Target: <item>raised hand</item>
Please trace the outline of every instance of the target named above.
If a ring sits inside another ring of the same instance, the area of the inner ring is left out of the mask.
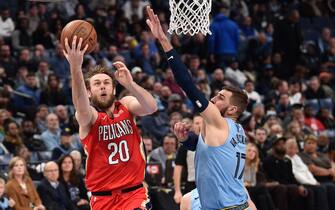
[[[158,17],[153,11],[150,7],[151,6],[147,6],[146,8],[148,15],[148,19],[146,21],[147,25],[148,25],[153,35],[153,36],[159,40],[161,40],[166,38],[166,36],[161,26],[160,21]]]
[[[81,47],[83,40],[82,38],[79,38],[79,42],[76,45],[78,36],[74,36],[73,40],[72,41],[72,46],[70,47],[68,40],[68,38],[65,38],[65,50],[63,50],[64,55],[70,64],[71,68],[80,69],[81,69],[82,66],[84,53],[85,53],[88,47],[88,43],[82,51],[81,48]]]
[[[118,61],[112,64],[117,68],[117,70],[114,75],[115,75],[116,80],[120,83],[123,87],[128,88],[130,87],[133,81],[133,80],[132,76],[130,72],[124,63]]]
[[[88,201],[84,199],[80,199],[77,203],[77,206],[85,205],[88,204]]]
[[[12,207],[15,205],[15,201],[11,198],[9,198],[9,206]]]
[[[179,141],[185,141],[187,139],[190,128],[190,127],[186,125],[186,123],[181,122],[177,122],[174,127],[174,133]]]

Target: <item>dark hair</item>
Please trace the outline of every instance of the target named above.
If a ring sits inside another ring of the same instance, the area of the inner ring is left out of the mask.
[[[33,125],[35,129],[35,124],[34,120],[28,118],[24,118],[21,122],[21,126],[22,128],[24,124],[28,122],[31,122]]]
[[[252,80],[249,79],[245,81],[244,85],[248,84],[249,83],[255,84],[254,83]]]
[[[140,47],[141,51],[145,46],[148,46],[149,48],[149,43],[147,42],[143,42]]]
[[[189,61],[193,60],[198,59],[200,60],[199,56],[194,54],[193,54],[189,56]]]
[[[116,86],[116,81],[113,73],[105,67],[101,66],[102,65],[98,65],[88,71],[85,78],[85,84],[87,89],[90,90],[90,78],[98,74],[105,74],[109,76],[112,80],[114,87]]]
[[[4,130],[6,134],[8,133],[9,129],[9,125],[13,123],[17,126],[18,129],[20,129],[20,126],[16,121],[12,120],[7,120],[9,121],[5,121],[4,126]]]
[[[38,64],[38,65],[42,63],[46,63],[49,67],[49,64],[47,60],[43,59],[39,61]]]
[[[87,12],[85,7],[84,4],[79,3],[75,5],[75,9],[74,10],[77,15],[78,8],[81,6],[83,7],[85,12]]]
[[[177,140],[177,137],[172,133],[167,133],[164,137],[163,141],[164,143],[164,140],[166,137],[171,138],[175,138],[173,139]]]
[[[267,135],[267,130],[263,127],[256,127],[255,132],[255,134],[257,130],[259,130],[264,131]]]
[[[142,139],[148,139],[152,140],[152,137],[146,134],[144,134],[143,136],[142,134]]]
[[[243,113],[246,108],[248,104],[248,97],[246,93],[242,90],[236,87],[232,86],[224,86],[223,89],[224,90],[228,91],[232,93],[232,95],[230,98],[230,103],[236,106],[237,106],[237,113],[239,117],[242,113]]]
[[[29,72],[26,76],[26,78],[31,77],[35,77],[36,78],[35,74],[33,72]]]
[[[43,108],[48,108],[46,109],[50,108],[45,104],[40,104],[37,109],[37,113],[38,112]]]
[[[59,76],[57,74],[53,73],[52,73],[48,75],[48,79],[47,80],[48,84],[50,84],[52,78],[55,78],[58,83],[60,82]]]
[[[20,156],[21,158],[20,153],[23,149],[29,149],[23,144],[21,145],[19,145],[15,147],[14,154],[16,156]]]
[[[197,113],[193,114],[193,116],[189,116],[193,119],[196,117],[203,117],[199,114],[201,113]]]
[[[167,133],[164,137],[162,143],[161,141],[161,145],[164,145],[164,143],[167,138],[171,138],[174,139],[175,145],[176,143],[175,147],[177,150],[178,146],[178,140],[176,136],[172,133]]]
[[[280,93],[279,98],[284,95],[287,95],[289,98],[289,93],[285,92],[284,93]]]
[[[75,164],[74,160],[70,154],[68,154],[61,156],[58,160],[58,162],[60,173],[59,179],[65,183],[64,177],[63,176],[63,172],[61,166],[64,161],[66,158],[70,158],[72,161],[73,167],[70,173],[70,176],[69,181],[72,185],[77,186],[81,185],[80,184],[80,179],[77,177],[80,177],[80,173],[75,169]]]

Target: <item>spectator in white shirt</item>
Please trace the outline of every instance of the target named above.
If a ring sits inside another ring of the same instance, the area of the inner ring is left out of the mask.
[[[225,70],[225,74],[226,78],[231,80],[235,82],[239,85],[240,88],[243,88],[245,83],[247,80],[247,78],[243,71],[239,70],[239,64],[235,58],[233,58],[229,64],[229,65]]]
[[[289,86],[289,97],[290,103],[291,105],[296,104],[301,104],[302,102],[302,86],[300,81],[295,79],[294,79],[290,81]]]
[[[292,164],[292,168],[293,174],[297,181],[301,184],[303,184],[306,189],[313,192],[313,196],[315,201],[316,206],[315,204],[316,209],[333,209],[332,206],[332,202],[329,202],[327,198],[327,190],[325,186],[320,186],[320,185],[309,170],[307,166],[297,154],[298,150],[298,146],[296,140],[293,138],[288,138],[285,144],[286,148],[286,157],[290,159]]]
[[[140,21],[143,17],[143,11],[146,5],[147,7],[148,3],[145,2],[140,0],[131,0],[129,1],[128,1],[124,4],[123,9],[124,13],[126,18],[131,22],[134,15],[136,15]]]
[[[10,10],[7,8],[6,8],[1,11],[0,20],[0,37],[4,37],[6,38],[11,36],[15,28],[14,23],[11,17],[10,16]]]
[[[299,150],[298,151],[298,146],[296,141],[295,138],[289,138],[286,142],[286,157],[290,159],[292,163],[293,173],[298,182],[302,184],[313,185],[317,185],[319,184],[312,174],[309,170],[307,166],[297,154]]]
[[[244,89],[245,89],[248,96],[249,100],[253,100],[256,103],[260,103],[261,101],[261,95],[260,97],[259,93],[254,90],[254,85],[253,81],[249,80],[247,80],[244,85]]]

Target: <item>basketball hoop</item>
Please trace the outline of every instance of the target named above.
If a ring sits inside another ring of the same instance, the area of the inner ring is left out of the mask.
[[[192,36],[200,32],[205,35],[207,34],[211,34],[209,27],[210,23],[209,16],[211,9],[212,0],[169,0],[170,10],[171,13],[169,29],[168,31],[171,35],[174,31],[177,35],[184,34],[188,34]]]

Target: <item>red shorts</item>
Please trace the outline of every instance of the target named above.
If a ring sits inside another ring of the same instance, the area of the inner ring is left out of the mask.
[[[140,188],[130,192],[125,193],[117,192],[113,192],[112,195],[104,196],[92,196],[90,200],[90,205],[92,210],[150,210],[151,208],[151,204],[149,199],[147,190],[144,186]]]

